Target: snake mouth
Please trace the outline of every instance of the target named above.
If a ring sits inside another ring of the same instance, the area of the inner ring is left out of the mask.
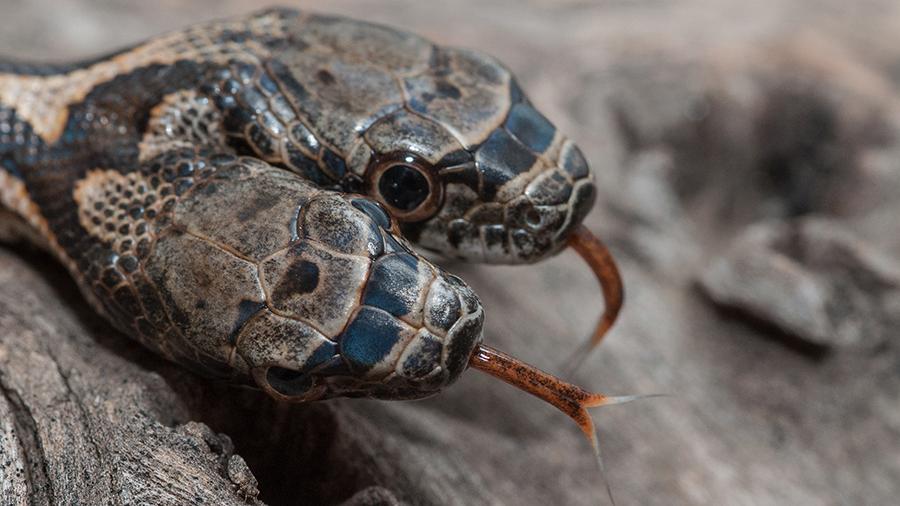
[[[567,192],[565,199],[547,203],[534,200],[527,195],[522,195],[504,204],[490,203],[477,206],[460,218],[452,219],[446,226],[447,242],[452,256],[492,264],[530,264],[540,261],[558,253],[566,247],[570,238],[592,208],[596,191],[592,179],[583,179]],[[440,243],[436,242],[425,246],[437,249]]]

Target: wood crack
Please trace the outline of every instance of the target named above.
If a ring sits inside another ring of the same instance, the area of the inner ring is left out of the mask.
[[[13,436],[22,452],[20,458],[24,459],[23,471],[25,476],[26,491],[32,504],[55,504],[52,482],[49,479],[48,464],[36,421],[28,405],[24,401],[16,390],[7,384],[4,373],[0,369],[0,392],[6,400],[11,410],[14,432]]]

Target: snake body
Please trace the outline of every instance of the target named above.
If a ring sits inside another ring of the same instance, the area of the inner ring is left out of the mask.
[[[431,396],[459,376],[482,337],[483,308],[468,285],[418,255],[413,246],[468,260],[501,263],[532,263],[559,251],[592,206],[595,190],[583,154],[531,105],[507,69],[491,58],[472,51],[437,46],[417,36],[372,24],[287,10],[269,10],[239,19],[200,24],[88,62],[60,65],[0,63],[0,203],[27,225],[29,232],[67,267],[86,297],[115,327],[166,357],[199,371],[257,385],[277,398],[304,401],[344,395],[397,399]]]

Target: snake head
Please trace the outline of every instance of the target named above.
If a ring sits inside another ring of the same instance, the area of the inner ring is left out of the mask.
[[[144,304],[132,302],[119,291],[105,299],[121,329],[136,331],[144,341],[158,344],[164,354],[208,373],[250,381],[280,400],[301,401],[340,396],[363,396],[393,399],[417,398],[432,395],[458,378],[482,337],[483,310],[480,301],[465,283],[418,256],[399,234],[398,225],[378,203],[367,198],[324,190],[296,175],[251,158],[239,158],[228,155],[199,159],[176,153],[150,165],[177,179],[172,184],[183,189],[177,197],[165,186],[169,201],[153,226],[154,241],[140,262],[141,285],[135,288],[148,299]],[[183,184],[174,167],[197,168],[189,184]],[[109,185],[126,188],[126,180],[113,179]]]
[[[555,253],[565,246],[570,233],[580,224],[592,207],[595,197],[595,187],[583,155],[576,145],[556,134],[551,124],[525,101],[513,105],[505,122],[488,135],[485,141],[469,150],[458,150],[433,163],[407,150],[395,150],[379,158],[367,175],[368,193],[382,202],[400,220],[403,233],[420,246],[447,256],[473,261],[510,264],[535,262]]]
[[[271,395],[282,400],[302,401],[341,396],[395,399],[419,398],[432,395],[455,380],[465,369],[475,346],[481,342],[484,312],[477,296],[461,279],[446,273],[415,253],[398,233],[397,225],[376,201],[332,192],[318,192],[301,206],[294,223],[296,239],[258,264],[266,301],[260,312],[246,322],[237,337],[235,351],[258,385]],[[291,195],[291,187],[286,187],[278,202],[303,200]],[[258,227],[282,226],[262,218]],[[290,181],[299,187],[306,185],[301,181]]]
[[[319,166],[345,189],[360,191],[381,202],[400,223],[403,234],[418,245],[447,256],[492,263],[532,263],[559,251],[593,205],[595,189],[585,158],[577,146],[558,131],[527,99],[509,70],[493,58],[474,51],[437,46],[417,36],[376,25],[335,17],[312,16],[307,23],[297,23],[290,35],[291,43],[267,68],[319,145],[329,147],[317,156]]]
[[[274,320],[261,320],[259,325],[248,325],[244,347],[253,363],[252,374],[258,386],[277,399],[289,401],[304,401],[338,397],[366,397],[395,400],[421,398],[435,394],[457,379],[467,367],[472,352],[482,340],[483,310],[475,294],[456,277],[435,271],[421,260],[405,252],[389,254],[375,261],[364,289],[360,305],[353,310],[346,326],[333,338],[328,338],[306,325],[273,325]]]
[[[580,224],[591,208],[596,194],[593,179],[581,150],[563,135],[528,101],[508,71],[495,60],[475,52],[453,49],[438,49],[439,57],[427,73],[405,79],[407,107],[371,125],[365,137],[374,154],[365,174],[367,193],[382,202],[398,220],[405,235],[422,247],[450,256],[475,261],[510,264],[535,262],[562,249],[571,231]]]

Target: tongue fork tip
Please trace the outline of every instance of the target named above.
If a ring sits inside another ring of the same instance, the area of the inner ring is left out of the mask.
[[[606,477],[606,473],[594,424],[588,408],[625,403],[646,398],[661,396],[656,394],[647,395],[608,396],[587,391],[575,385],[566,382],[537,368],[483,344],[478,344],[468,363],[473,367],[529,393],[551,404],[574,420],[588,439],[591,445],[600,474],[611,503],[615,505],[610,484]]]

